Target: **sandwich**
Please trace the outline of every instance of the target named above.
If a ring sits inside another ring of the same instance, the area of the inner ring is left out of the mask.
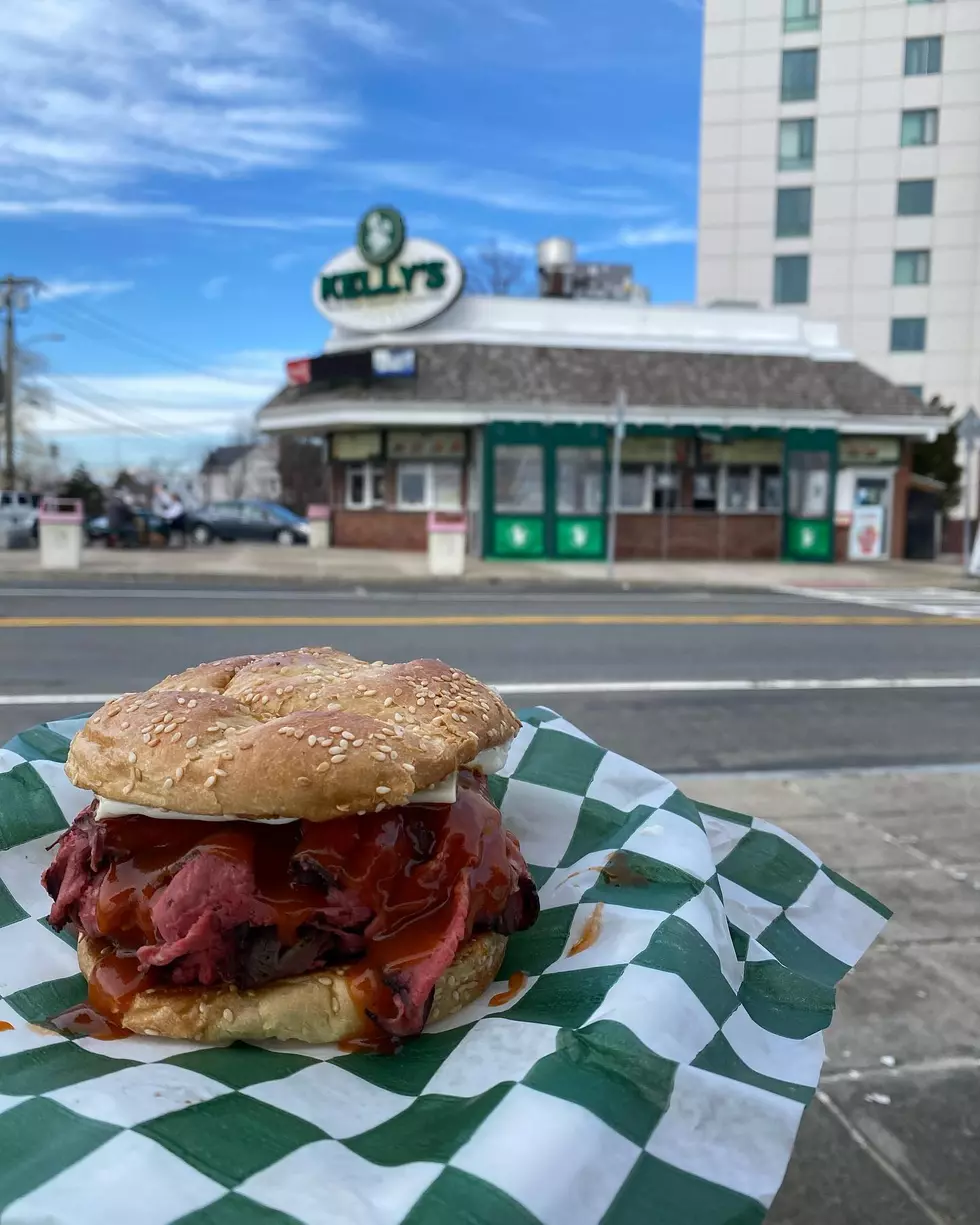
[[[90,990],[85,1021],[100,1018],[111,1030],[210,1042],[271,1039],[335,1042],[387,1051],[478,998],[496,978],[509,935],[532,925],[540,910],[536,890],[516,838],[504,828],[486,777],[500,769],[520,723],[494,690],[437,660],[371,664],[330,648],[304,648],[201,665],[103,705],[74,737],[65,768],[70,781],[95,796],[60,839],[42,881],[53,901],[50,924],[78,931],[78,962]]]

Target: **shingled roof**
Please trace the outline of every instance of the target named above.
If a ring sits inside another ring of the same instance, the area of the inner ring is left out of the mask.
[[[413,402],[584,407],[612,404],[618,389],[623,389],[630,405],[643,408],[724,410],[753,409],[821,411],[851,415],[921,417],[932,412],[920,399],[856,361],[819,361],[802,356],[651,351],[458,343],[425,346],[417,349],[417,376],[413,379],[380,379],[372,383],[327,387],[317,383],[283,388],[262,409],[270,425],[276,410],[299,405],[313,398],[326,407],[330,401],[377,403]]]

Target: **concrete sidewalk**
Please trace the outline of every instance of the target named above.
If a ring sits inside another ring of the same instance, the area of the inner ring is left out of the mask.
[[[425,553],[349,549],[328,550],[255,544],[215,545],[200,548],[111,550],[100,547],[85,549],[81,572],[42,572],[37,549],[0,550],[0,580],[19,580],[57,573],[59,578],[170,577],[188,580],[249,577],[293,583],[354,584],[416,583],[430,581]],[[952,587],[970,584],[957,564],[896,562],[826,566],[774,562],[670,561],[632,561],[616,563],[614,582],[642,586],[701,587],[770,589],[781,585],[838,588],[883,587]],[[610,583],[605,564],[596,562],[510,562],[470,559],[463,582],[476,584],[565,585],[601,585]]]
[[[892,773],[686,778],[679,783],[693,797],[773,820],[805,842],[829,864],[873,893],[896,912],[882,937],[839,990],[837,1015],[827,1035],[828,1060],[817,1100],[807,1109],[790,1171],[767,1222],[778,1225],[976,1225],[980,1200],[980,875],[980,769]]]

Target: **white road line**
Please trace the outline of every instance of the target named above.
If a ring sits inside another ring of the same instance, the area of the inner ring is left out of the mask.
[[[906,690],[980,689],[980,676],[968,677],[922,677],[775,678],[771,679],[666,680],[501,682],[491,686],[503,695],[590,695],[607,696],[633,694],[792,692]],[[49,692],[42,694],[0,694],[0,706],[75,705],[100,704],[115,698],[118,694],[94,693],[90,694]]]
[[[980,590],[930,587],[916,588],[886,588],[844,589],[802,587],[779,585],[772,590],[780,594],[792,594],[809,599],[913,613],[922,615],[973,618],[980,616]]]

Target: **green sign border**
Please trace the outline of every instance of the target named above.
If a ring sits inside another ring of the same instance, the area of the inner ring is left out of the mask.
[[[361,256],[369,265],[382,266],[396,259],[403,249],[406,238],[406,226],[404,218],[398,210],[390,206],[375,206],[364,214],[358,224],[356,245]],[[381,214],[395,225],[392,241],[381,256],[369,253],[366,242],[366,231],[369,218]]]

